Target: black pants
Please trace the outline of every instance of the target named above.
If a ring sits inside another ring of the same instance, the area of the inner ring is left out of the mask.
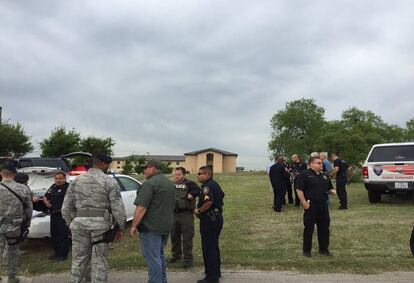
[[[205,269],[206,279],[210,281],[218,281],[221,274],[221,264],[219,244],[219,238],[223,225],[223,218],[221,214],[218,214],[214,222],[206,215],[202,215],[200,219],[200,230],[201,238],[202,250],[204,265]]]
[[[346,180],[339,180],[337,179],[336,187],[338,198],[339,198],[341,207],[346,208],[347,208],[347,197],[346,184]]]
[[[279,183],[275,185],[277,186],[275,187],[273,187],[274,197],[274,203],[273,205],[274,211],[280,212],[282,208],[282,206],[285,200],[286,190],[286,184],[284,183]]]
[[[289,203],[293,203],[293,196],[292,185],[289,179],[288,181],[287,179],[286,184],[286,189],[288,197],[288,201]]]
[[[71,242],[69,235],[69,229],[66,225],[66,222],[64,221],[60,212],[56,212],[51,214],[50,220],[50,226],[52,242],[54,250],[56,256],[61,257],[67,257],[70,248]]]
[[[411,234],[410,242],[410,246],[411,250],[413,257],[414,255],[414,226]]]
[[[315,223],[317,226],[318,239],[319,247],[319,251],[324,252],[328,250],[329,242],[329,233],[330,219],[328,205],[327,203],[311,203],[309,209],[304,211],[304,223],[303,246],[303,252],[311,252],[312,246],[312,239]]]

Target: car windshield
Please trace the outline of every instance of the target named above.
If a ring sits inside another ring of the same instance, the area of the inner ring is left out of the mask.
[[[414,145],[401,145],[399,146],[385,146],[375,147],[372,152],[367,162],[401,162],[414,161]]]
[[[46,159],[41,158],[37,159],[20,159],[18,167],[21,168],[30,167],[34,166],[39,167],[49,167],[54,168],[65,169],[67,168],[62,168],[66,166],[65,165],[60,159]]]

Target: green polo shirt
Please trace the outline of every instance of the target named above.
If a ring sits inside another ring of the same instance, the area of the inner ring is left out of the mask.
[[[173,222],[175,203],[175,187],[174,183],[164,176],[161,172],[157,172],[146,180],[138,192],[134,204],[147,208],[146,212],[139,226],[144,228],[138,230],[142,231],[147,230],[160,233],[162,235],[169,235]]]

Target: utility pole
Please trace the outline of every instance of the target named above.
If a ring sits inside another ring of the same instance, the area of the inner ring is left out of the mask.
[[[0,106],[0,126],[2,123],[2,106]]]

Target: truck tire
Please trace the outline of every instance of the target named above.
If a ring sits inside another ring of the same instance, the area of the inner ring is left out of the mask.
[[[381,200],[381,193],[376,191],[368,191],[368,196],[370,204],[371,203],[379,203]]]

